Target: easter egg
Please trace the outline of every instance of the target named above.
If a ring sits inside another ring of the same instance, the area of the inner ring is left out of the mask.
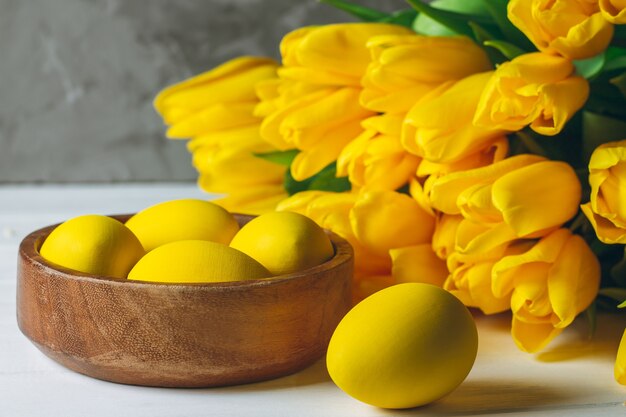
[[[228,244],[239,229],[238,224],[233,215],[221,207],[208,201],[193,199],[183,199],[164,202],[145,209],[134,215],[126,222],[126,226],[138,237],[147,252],[166,243],[182,240],[204,240]]]
[[[264,278],[272,276],[261,264],[243,253],[226,245],[214,242],[198,240],[187,240],[168,243],[158,247],[146,254],[133,268],[128,275],[128,280],[174,283],[195,283],[224,282]]]
[[[331,258],[334,254],[334,249],[327,234],[314,221],[303,215],[291,212],[271,212],[256,217],[242,227],[232,240],[230,246],[243,252],[255,259],[269,270],[274,275],[286,274],[306,269],[320,264]]]
[[[452,391],[464,380],[472,368],[477,352],[478,339],[476,327],[470,312],[457,298],[439,287],[420,283],[407,283],[389,287],[374,294],[357,304],[340,322],[331,339],[327,353],[327,366],[330,376],[337,386],[354,398],[371,405],[386,408],[409,408],[427,404],[440,398]]]
[[[40,249],[41,256],[48,261],[64,267],[88,274],[121,278],[125,278],[135,263],[144,255],[145,251],[137,238],[124,224],[110,217],[99,215],[84,215],[69,220],[56,227],[45,240]]]

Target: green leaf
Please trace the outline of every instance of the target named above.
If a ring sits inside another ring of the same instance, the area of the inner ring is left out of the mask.
[[[299,181],[295,180],[291,174],[291,170],[287,169],[285,173],[284,180],[284,187],[286,191],[290,196],[295,194],[299,192],[308,190],[309,185],[312,179],[307,179],[303,181]]]
[[[586,79],[591,79],[597,75],[602,71],[605,66],[606,60],[606,56],[604,52],[592,57],[587,59],[581,60],[574,60],[573,62],[576,69],[577,74],[581,76]]]
[[[281,151],[275,151],[264,153],[255,153],[254,156],[258,157],[267,161],[281,165],[288,166],[290,165],[295,157],[299,152],[296,148],[291,150]]]
[[[474,34],[474,37],[479,44],[484,45],[485,42],[495,39],[495,36],[485,28],[473,22],[469,22],[470,27],[471,27]],[[493,48],[487,48],[485,51],[495,68],[495,66],[504,62],[507,61],[507,57],[503,55],[500,51]]]
[[[412,25],[412,29],[417,33],[422,35],[431,36],[455,36],[459,34],[446,27],[435,20],[424,14],[418,14]]]
[[[508,42],[517,46],[526,52],[537,50],[526,36],[516,27],[511,23],[507,16],[507,7],[509,0],[481,0],[483,3],[485,8],[489,13]]]
[[[348,191],[351,189],[351,185],[347,177],[336,177],[336,164],[333,163],[314,176],[309,186],[309,190],[317,190],[339,192]]]
[[[444,10],[466,16],[472,16],[474,21],[478,16],[484,19],[490,17],[489,13],[482,0],[435,0],[430,3],[430,5],[438,9]]]
[[[402,10],[395,12],[391,15],[384,19],[380,20],[381,23],[387,23],[394,24],[411,28],[414,22],[418,15],[418,13],[413,9],[405,9],[407,10]]]
[[[623,308],[623,306],[626,306],[626,288],[609,287],[611,288],[601,288],[597,294],[607,297],[620,303],[618,306],[619,308]]]
[[[351,185],[347,177],[336,177],[336,163],[332,163],[313,176],[302,181],[298,181],[294,179],[289,169],[285,174],[284,183],[284,187],[288,194],[292,195],[302,191],[313,190],[339,192],[348,191],[351,189]]]
[[[605,53],[606,57],[606,63],[603,69],[606,71],[610,71],[622,69],[626,68],[626,48],[612,46],[607,49]]]
[[[345,0],[318,0],[321,2],[346,12],[365,22],[379,22],[390,17],[389,14],[370,8],[358,5]]]
[[[501,52],[504,56],[510,60],[516,57],[525,53],[525,51],[514,45],[510,43],[505,41],[493,40],[483,42],[484,46],[485,45],[496,49]]]
[[[611,79],[610,82],[612,84],[618,88],[622,95],[626,98],[626,72],[625,72],[620,75]]]
[[[410,5],[421,14],[423,14],[429,17],[453,32],[456,34],[461,34],[472,37],[472,31],[467,22],[475,19],[469,19],[469,16],[436,8],[429,5],[418,0],[406,0]]]

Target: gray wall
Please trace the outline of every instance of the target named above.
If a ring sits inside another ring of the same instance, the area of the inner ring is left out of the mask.
[[[169,181],[190,180],[196,177],[183,141],[169,141],[164,138],[164,128],[151,106],[152,98],[162,87],[210,68],[230,58],[244,54],[277,56],[277,44],[284,34],[298,26],[351,20],[344,13],[310,0],[0,0],[0,182],[79,182],[164,180]],[[381,1],[370,0],[359,2],[387,9],[405,7],[401,0]]]

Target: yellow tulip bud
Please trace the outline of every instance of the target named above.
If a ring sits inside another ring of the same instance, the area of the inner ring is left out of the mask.
[[[504,136],[496,139],[492,142],[487,144],[484,148],[457,161],[449,163],[437,163],[422,159],[416,172],[418,177],[439,176],[454,172],[463,171],[490,165],[506,158],[509,148],[509,143],[507,138]]]
[[[614,370],[614,375],[617,382],[623,385],[626,385],[626,328],[621,340],[617,354]]]
[[[505,62],[498,67],[487,84],[479,102],[474,119],[476,125],[514,131],[520,130],[528,124],[535,131],[544,135],[557,135],[577,111],[583,106],[589,94],[589,84],[584,78],[572,75],[575,67],[568,59],[543,53],[530,53],[518,57],[509,62]]]
[[[277,64],[269,58],[241,57],[227,62],[209,71],[167,88],[158,94],[153,105],[169,126],[168,136],[175,138],[186,138],[237,127],[258,123],[258,119],[252,114],[258,99],[255,92],[255,86],[258,82],[276,77]]]
[[[423,282],[442,283],[445,276],[445,263],[436,257],[430,245],[435,218],[409,196],[391,191],[363,191],[356,193],[337,193],[318,191],[309,191],[297,193],[278,204],[277,210],[294,211],[306,215],[315,221],[322,227],[329,229],[346,239],[352,244],[355,254],[355,298],[360,299],[380,289],[398,282],[411,280]]]
[[[491,76],[491,71],[470,76],[459,81],[445,83],[427,94],[411,108],[405,119],[401,138],[403,146],[410,152],[421,157],[430,162],[439,163],[451,163],[459,161],[485,149],[492,143],[503,138],[505,131],[496,128],[474,126],[472,122],[480,95]]]
[[[616,24],[626,24],[626,2],[623,0],[599,0],[599,6],[601,11],[604,18],[611,23]]]
[[[265,118],[261,126],[261,135],[268,142],[280,149],[286,149],[297,148],[301,151],[292,162],[291,169],[292,176],[297,180],[303,180],[312,176],[337,159],[342,149],[362,132],[361,121],[374,114],[358,105],[359,89],[345,87],[337,89],[324,89],[303,97],[287,106],[276,111]]]
[[[460,265],[456,268],[445,281],[443,288],[453,294],[467,306],[479,308],[485,314],[495,314],[510,309],[510,297],[503,297],[499,298],[494,296],[491,290],[491,270],[495,261],[485,261],[477,263]]]
[[[356,237],[365,245],[381,255],[388,254],[389,250],[430,242],[434,231],[435,219],[431,214],[427,212],[410,196],[392,191],[365,191],[360,194],[350,214],[352,228]]]
[[[437,257],[429,243],[416,245],[389,250],[392,261],[392,276],[397,283],[414,282],[427,283],[441,287],[448,275],[448,270],[445,262]]]
[[[207,192],[227,194],[225,198],[215,201],[229,210],[242,213],[257,214],[274,209],[277,203],[287,196],[282,184],[286,168],[258,158],[254,154],[276,150],[262,139],[259,132],[261,119],[254,112],[259,100],[256,91],[260,83],[275,83],[277,65],[273,60],[266,58],[240,57],[227,62],[212,70],[165,89],[155,99],[155,107],[169,126],[168,136],[174,138],[192,138],[187,147],[193,154],[193,164],[199,172],[198,184]]]
[[[513,315],[512,328],[512,336],[519,348],[528,352],[534,352],[540,350],[573,321],[576,316],[590,305],[597,295],[600,282],[600,265],[598,259],[580,236],[571,234],[568,229],[559,229],[544,237],[529,250],[521,254],[506,256],[494,264],[492,270],[492,292],[497,297],[504,297],[510,295]]]
[[[388,254],[380,254],[368,247],[358,239],[353,229],[351,219],[351,212],[359,197],[358,193],[338,193],[319,191],[304,191],[296,194],[282,201],[277,207],[277,211],[291,211],[300,213],[312,219],[322,227],[331,230],[348,241],[353,246],[355,257],[355,275],[364,276],[378,276],[388,274],[391,268],[391,261]]]
[[[346,86],[361,87],[360,81],[370,61],[370,54],[366,46],[370,38],[379,35],[397,34],[399,35],[412,33],[409,29],[397,25],[373,23],[343,23],[301,28],[294,31],[285,36],[280,45],[283,65],[279,73],[281,79],[297,80],[312,84],[331,86]]]
[[[256,108],[256,114],[266,116],[261,127],[261,134],[264,139],[279,149],[297,149],[301,151],[291,164],[291,175],[298,180],[306,180],[337,159],[342,149],[362,132],[361,121],[376,114],[360,106],[361,80],[370,61],[369,51],[366,46],[369,39],[378,35],[411,33],[408,29],[396,25],[371,23],[348,23],[302,28],[288,34],[281,43],[283,66],[278,70],[280,85],[268,86],[264,92],[267,98]]]
[[[581,0],[556,0],[552,1],[536,0],[511,0],[508,4],[508,17],[511,22],[526,35],[539,50],[552,54],[558,54],[570,59],[582,59],[594,56],[606,49],[610,42],[613,35],[613,27],[602,15],[597,1]]]
[[[601,145],[593,152],[589,164],[589,182],[591,186],[590,202],[581,206],[584,213],[592,224],[598,237],[602,242],[612,244],[617,243],[626,244],[626,204],[624,204],[626,197],[626,140],[617,142],[612,142]]]
[[[478,224],[489,227],[505,224],[513,232],[513,236],[522,237],[536,235],[562,225],[577,213],[581,194],[581,186],[574,171],[571,166],[563,162],[551,161],[535,155],[518,155],[485,167],[449,174],[426,182],[426,187],[433,207],[447,214],[460,214]]]
[[[398,35],[384,35],[371,38],[367,44],[371,52],[372,59],[362,80],[363,90],[361,94],[361,104],[368,109],[383,112],[406,113],[419,98],[442,83],[448,81],[461,79],[472,74],[490,70],[492,66],[484,50],[467,37],[431,37],[412,34],[402,34]]]
[[[362,187],[374,190],[395,190],[406,184],[415,176],[420,158],[407,152],[400,144],[400,133],[403,117],[396,115],[386,114],[381,116],[370,118],[363,121],[362,125],[366,130],[343,149],[337,160],[337,176],[348,176],[353,186]]]
[[[432,247],[434,252],[440,259],[445,260],[455,251],[456,236],[459,225],[463,221],[463,217],[459,215],[450,215],[443,213],[437,217],[432,240]]]

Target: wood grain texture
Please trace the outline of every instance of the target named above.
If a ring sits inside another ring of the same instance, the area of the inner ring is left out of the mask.
[[[54,225],[31,233],[20,244],[17,280],[17,320],[21,331],[46,355],[70,369],[100,379],[129,384],[170,387],[201,387],[231,385],[264,380],[296,372],[312,363],[324,354],[335,327],[351,306],[352,249],[346,241],[331,233],[331,239],[336,249],[335,256],[328,262],[305,271],[269,279],[228,283],[196,284],[166,284],[134,282],[106,277],[94,277],[51,265],[39,255],[38,249]],[[249,217],[237,216],[241,224],[248,222]],[[127,216],[116,216],[122,221]]]

